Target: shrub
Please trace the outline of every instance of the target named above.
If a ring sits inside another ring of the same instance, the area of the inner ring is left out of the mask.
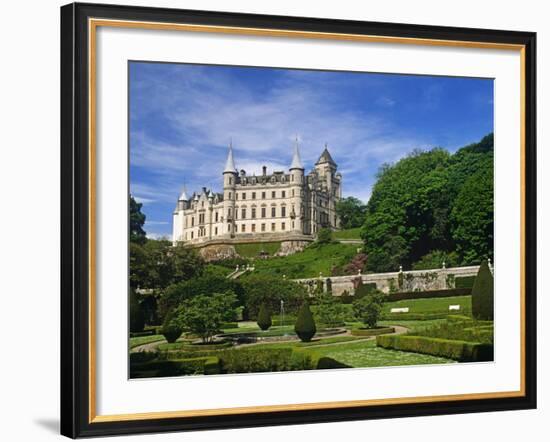
[[[320,244],[328,244],[332,242],[332,230],[329,228],[321,228],[318,232],[317,239],[317,243]]]
[[[162,328],[161,333],[165,338],[167,342],[172,343],[176,341],[182,334],[183,330],[176,320],[174,311],[172,311],[167,314],[164,322]]]
[[[416,299],[427,298],[438,298],[459,296],[463,296],[471,294],[471,289],[467,288],[456,288],[454,289],[447,289],[435,290],[416,292],[397,292],[388,294],[386,298],[386,302],[390,302],[402,300]]]
[[[377,345],[384,348],[432,355],[455,360],[462,362],[468,362],[493,361],[493,346],[489,344],[476,343],[457,340],[453,340],[420,336],[400,335],[383,335],[376,338]]]
[[[177,376],[188,375],[211,374],[216,374],[220,373],[220,363],[218,358],[213,356],[203,357],[189,358],[178,360],[154,360],[141,364],[131,364],[130,369],[130,378],[151,377]]]
[[[355,299],[359,299],[367,295],[372,292],[377,290],[377,288],[376,283],[363,283],[361,278],[359,277],[358,276],[354,296]]]
[[[353,304],[353,308],[356,318],[364,323],[367,328],[375,328],[382,312],[382,307],[384,300],[384,295],[378,291],[372,291],[371,293],[357,300]]]
[[[296,333],[300,340],[304,342],[308,342],[312,339],[316,332],[316,325],[311,311],[309,305],[306,301],[302,306],[298,312],[297,318],[294,329]]]
[[[396,330],[392,327],[378,327],[380,328],[362,329],[352,329],[351,331],[351,335],[356,336],[372,336],[392,333]]]
[[[493,276],[489,268],[487,261],[483,261],[481,264],[472,289],[472,314],[474,318],[484,320],[493,320],[493,307],[494,299]]]
[[[238,349],[226,350],[220,353],[222,373],[246,373],[265,372],[286,371],[291,369],[291,363],[292,348],[275,348],[271,349],[261,348],[248,348],[246,349]]]
[[[145,323],[145,319],[144,314],[135,292],[133,289],[130,289],[129,300],[129,312],[130,332],[142,332],[144,328]]]
[[[455,288],[458,289],[469,288],[470,290],[473,286],[476,277],[474,276],[469,276],[467,277],[455,277]]]
[[[345,318],[345,309],[339,299],[330,294],[323,294],[316,297],[316,301],[317,305],[314,307],[315,319],[319,322],[329,327],[333,327],[343,325]]]
[[[267,330],[272,326],[271,313],[268,307],[264,304],[262,304],[259,311],[258,316],[257,323],[261,330]]]

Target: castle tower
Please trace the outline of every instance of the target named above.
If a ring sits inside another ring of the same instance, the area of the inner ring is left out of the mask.
[[[291,223],[290,227],[292,232],[300,234],[304,234],[303,216],[302,216],[304,209],[303,199],[304,195],[303,189],[304,183],[304,168],[300,156],[298,144],[298,139],[296,138],[294,146],[294,151],[292,161],[289,169],[290,173],[290,190],[291,204],[290,211]]]
[[[328,150],[327,143],[317,162],[315,163],[315,167],[321,180],[326,187],[328,199],[325,207],[320,208],[320,212],[326,214],[327,219],[322,219],[321,222],[335,228],[337,223],[336,210],[336,202],[340,194],[338,177],[336,175],[337,165],[332,158]]]
[[[235,193],[237,177],[237,173],[233,156],[232,141],[229,147],[228,155],[223,173],[223,186],[224,190],[223,207],[223,217],[225,221],[223,232],[229,236],[233,236],[235,233]]]

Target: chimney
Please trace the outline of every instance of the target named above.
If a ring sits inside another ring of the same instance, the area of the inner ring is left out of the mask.
[[[266,165],[262,166],[262,172],[263,176],[266,176],[267,167],[265,166]]]

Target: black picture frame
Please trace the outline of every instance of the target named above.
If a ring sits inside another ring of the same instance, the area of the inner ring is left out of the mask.
[[[525,32],[338,20],[157,8],[72,3],[61,8],[61,387],[61,433],[70,438],[138,433],[229,428],[433,415],[536,408],[536,111],[536,33]],[[97,422],[90,419],[90,323],[89,286],[90,246],[87,233],[90,225],[89,153],[87,148],[89,139],[89,64],[89,18],[97,18],[168,23],[179,23],[263,29],[273,29],[327,33],[384,36],[406,38],[520,45],[524,47],[524,79],[525,83],[524,118],[524,282],[525,299],[524,336],[524,396],[502,397],[447,401],[326,408],[311,410],[295,410],[189,417],[173,417]]]

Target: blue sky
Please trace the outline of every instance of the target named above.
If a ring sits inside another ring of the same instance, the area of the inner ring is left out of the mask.
[[[493,130],[493,80],[485,79],[295,70],[284,69],[131,62],[129,94],[130,102],[130,191],[143,205],[142,211],[147,215],[145,229],[149,237],[170,236],[172,214],[184,183],[189,194],[205,186],[221,192],[223,168],[231,138],[233,143],[236,167],[259,175],[263,164],[270,170],[287,170],[290,164],[294,140],[297,135],[306,173],[312,168],[326,143],[343,176],[343,193],[367,202],[379,167],[384,163],[393,163],[416,148],[427,149],[437,146],[451,151],[478,140]]]

